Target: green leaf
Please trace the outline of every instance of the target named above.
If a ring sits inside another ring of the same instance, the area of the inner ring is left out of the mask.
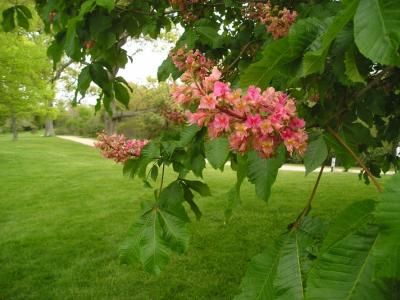
[[[184,181],[188,187],[194,191],[195,191],[201,195],[202,197],[211,196],[211,192],[210,189],[207,184],[204,183],[200,181],[198,181],[184,180]]]
[[[63,32],[56,35],[54,40],[51,43],[47,50],[47,56],[53,60],[53,68],[55,69],[58,62],[60,62],[63,54],[65,38],[65,32]]]
[[[227,199],[228,197],[228,205],[225,211],[225,218],[228,222],[232,215],[234,209],[240,205],[241,203],[241,196],[240,194],[242,182],[243,182],[247,175],[247,156],[242,156],[241,154],[237,154],[236,157],[235,172],[236,170],[236,183],[228,192]]]
[[[192,29],[186,29],[185,31],[177,42],[176,45],[176,47],[186,47],[189,49],[191,49],[195,47],[196,43],[200,38],[199,34]]]
[[[303,66],[302,77],[315,73],[323,73],[325,66],[325,60],[332,42],[340,32],[352,18],[357,8],[359,0],[349,0],[345,5],[344,9],[339,12],[331,21],[327,28],[325,33],[321,37],[321,45],[315,50],[307,52],[304,56],[303,62]]]
[[[68,21],[66,38],[65,42],[65,46],[64,44],[66,54],[76,60],[77,60],[80,48],[79,45],[79,41],[76,32],[76,25],[77,19],[73,18]]]
[[[158,144],[154,142],[150,142],[142,149],[141,153],[141,157],[152,160],[156,159],[160,157],[160,150]]]
[[[110,77],[107,70],[99,63],[91,63],[93,64],[89,65],[89,69],[90,75],[93,81],[101,88],[102,88],[105,93],[109,96],[112,94],[112,90],[111,86]]]
[[[127,108],[128,108],[130,97],[129,93],[126,87],[117,81],[116,82],[115,80],[114,85],[115,98]]]
[[[140,159],[130,159],[125,162],[123,168],[123,173],[125,176],[129,176],[130,178],[134,178],[136,175],[141,165],[141,163]]]
[[[307,175],[314,170],[322,165],[326,159],[328,155],[328,149],[325,141],[323,137],[323,135],[319,135],[317,139],[311,141],[308,145],[308,147],[304,157],[304,163],[306,171],[306,175]]]
[[[240,81],[239,83],[242,88],[246,88],[251,85],[255,85],[261,88],[265,88],[269,85],[271,80],[276,74],[277,68],[285,65],[290,62],[294,59],[292,54],[290,50],[288,51],[290,47],[288,38],[283,38],[276,41],[267,44],[262,51],[262,59],[250,65],[240,77]]]
[[[175,66],[172,61],[171,57],[167,57],[162,63],[159,67],[157,73],[157,77],[159,81],[163,81],[167,80],[171,73],[174,79],[178,78],[181,73]]]
[[[199,127],[195,124],[192,125],[184,127],[180,133],[180,142],[181,146],[185,146],[189,144],[193,139],[197,133],[201,128]]]
[[[162,226],[160,220],[160,215],[157,208],[156,210],[155,207],[141,217],[137,225],[141,227],[140,236],[140,243],[139,247],[140,259],[146,271],[158,275],[161,271],[163,267],[167,264],[169,260],[170,250],[168,247],[167,243],[163,238],[163,233]]]
[[[87,67],[84,67],[78,77],[77,89],[82,96],[83,97],[85,96],[86,92],[88,89],[92,80],[90,75],[89,66],[85,66]]]
[[[386,299],[386,287],[382,281],[377,280],[373,281],[374,269],[374,261],[372,255],[372,251],[376,241],[378,233],[378,227],[374,225],[364,224],[355,231],[343,239],[338,241],[320,256],[308,276],[306,294],[307,299],[316,299],[320,300],[329,299],[356,299],[365,300]]]
[[[202,214],[199,208],[195,202],[194,201],[194,196],[190,189],[185,185],[183,186],[184,192],[184,198],[185,200],[189,205],[192,211],[195,215],[197,220],[200,220]]]
[[[24,5],[16,5],[15,8],[20,11],[24,14],[25,18],[30,19],[32,19],[32,14],[29,8]]]
[[[278,149],[276,156],[268,159],[264,159],[260,157],[255,151],[250,152],[248,156],[248,166],[247,175],[251,183],[255,184],[256,193],[258,197],[259,197],[265,201],[268,201],[271,193],[271,189],[274,182],[275,182],[278,171],[285,161],[285,149],[281,145]]]
[[[25,15],[21,10],[17,9],[16,8],[17,18],[18,26],[19,26],[23,28],[28,31],[29,29],[29,22],[26,16]]]
[[[371,220],[371,215],[375,207],[375,202],[372,200],[365,200],[361,201],[355,202],[348,206],[334,219],[333,224],[331,224],[327,235],[322,244],[320,251],[321,253],[327,251],[330,247],[335,245],[338,242],[342,240],[356,231],[362,226]]]
[[[203,25],[195,27],[195,31],[198,33],[201,38],[200,41],[204,43],[205,43],[213,48],[218,48],[220,45],[220,37],[218,33],[218,29],[214,27]]]
[[[191,166],[190,166],[193,172],[196,176],[201,177],[203,176],[202,173],[206,165],[205,158],[202,156],[204,155],[198,155],[194,157],[193,157],[191,161]]]
[[[392,0],[361,0],[354,18],[354,32],[356,44],[362,54],[376,63],[400,66],[400,55],[399,51],[400,37],[400,7],[398,1]]]
[[[166,211],[160,209],[158,212],[161,218],[164,233],[164,237],[167,242],[169,247],[173,250],[182,253],[186,251],[188,247],[189,241],[189,235],[187,231],[186,224],[186,220],[183,220],[172,214]]]
[[[126,238],[122,244],[120,250],[120,258],[122,263],[132,263],[138,261],[142,262],[144,267],[147,272],[155,274],[159,274],[164,266],[168,263],[171,251],[183,252],[187,249],[189,237],[186,227],[186,222],[187,221],[155,204],[144,202],[142,205],[142,212],[137,221],[133,224],[129,230]]]
[[[297,21],[291,26],[288,38],[289,38],[289,43],[292,50],[295,54],[302,53],[306,49],[310,47],[313,42],[320,34],[320,33],[324,31],[326,25],[321,21],[315,18],[308,18],[306,19],[301,19]]]
[[[15,27],[15,18],[14,20],[15,12],[15,7],[10,7],[2,12],[2,19],[3,17],[2,24],[3,29],[5,32],[9,32],[12,31]]]
[[[205,145],[206,157],[209,162],[212,166],[214,168],[223,170],[225,164],[228,158],[229,153],[230,151],[229,146],[228,139],[223,137],[219,137],[221,138],[214,139],[207,141]]]
[[[357,83],[361,83],[365,84],[366,83],[364,79],[361,74],[360,74],[358,69],[355,55],[355,51],[354,47],[351,47],[350,49],[346,51],[345,56],[344,65],[345,63],[345,73],[346,75],[352,82]]]
[[[377,269],[377,275],[386,278],[400,278],[400,196],[400,174],[396,173],[386,185],[376,209],[376,221],[381,230],[379,236],[375,250],[374,255],[379,266]]]
[[[125,85],[126,89],[127,87],[129,91],[132,92],[133,92],[133,90],[129,83],[122,77],[120,76],[118,76],[114,79],[117,81]]]
[[[115,6],[115,0],[96,0],[96,4],[99,6],[103,7],[109,11],[113,10]]]
[[[176,180],[163,189],[160,195],[159,202],[161,208],[171,213],[186,222],[190,221],[185,209],[182,204],[185,201],[183,188],[180,182]]]
[[[300,263],[301,243],[297,232],[292,232],[282,236],[280,240],[273,246],[270,245],[262,254],[255,256],[252,260],[242,281],[241,286],[242,293],[234,298],[235,300],[260,299],[270,300],[275,299],[286,299],[290,300],[303,299],[303,291],[301,269]]]
[[[158,176],[158,167],[159,166],[155,165],[151,168],[151,172],[150,174],[153,181],[156,181]]]

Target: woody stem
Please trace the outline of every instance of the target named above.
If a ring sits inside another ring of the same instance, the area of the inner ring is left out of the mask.
[[[331,127],[327,126],[327,131],[333,135],[333,136],[347,151],[356,161],[359,165],[367,174],[379,192],[382,192],[382,189],[380,185],[376,179],[364,163],[354,152],[339,135],[338,133],[334,131]]]

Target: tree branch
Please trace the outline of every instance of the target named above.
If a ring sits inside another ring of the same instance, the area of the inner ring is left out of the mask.
[[[70,60],[60,66],[60,67],[56,72],[54,76],[50,81],[50,83],[53,83],[58,80],[61,76],[63,71],[74,62],[71,58]]]
[[[301,224],[301,221],[307,216],[310,211],[312,207],[311,205],[316,193],[317,189],[319,185],[320,180],[322,176],[325,165],[322,165],[316,181],[313,188],[312,192],[308,200],[306,205],[300,214],[293,223],[289,224],[288,227],[290,229],[294,228],[298,228]]]
[[[369,177],[372,181],[379,192],[382,192],[382,189],[380,185],[376,179],[370,171],[363,162],[354,152],[339,135],[339,134],[334,131],[331,127],[327,126],[327,131],[332,134],[335,139],[344,147],[347,151],[356,161],[363,170],[367,173]]]

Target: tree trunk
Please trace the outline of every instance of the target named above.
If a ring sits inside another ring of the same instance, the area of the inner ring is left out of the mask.
[[[47,117],[45,123],[45,132],[44,136],[47,137],[55,136],[54,126],[53,124],[53,120],[49,117]]]
[[[13,141],[17,141],[18,139],[17,123],[17,119],[15,114],[13,114],[11,118],[11,126],[13,137]]]
[[[107,135],[111,135],[115,133],[116,133],[117,125],[117,119],[116,119],[113,117],[115,113],[116,109],[116,104],[114,99],[111,103],[112,116],[111,116],[106,112],[104,116],[105,122],[105,130]]]
[[[117,107],[115,97],[111,102],[110,107],[111,105],[111,108],[112,114],[110,115],[106,112],[104,119],[105,123],[105,130],[107,135],[111,135],[117,132],[117,125],[118,121],[115,117],[117,111]],[[125,31],[118,39],[119,40],[118,45],[118,47],[122,47],[126,42],[128,37],[128,35]],[[119,66],[114,66],[112,72],[112,81],[116,77],[119,70]]]

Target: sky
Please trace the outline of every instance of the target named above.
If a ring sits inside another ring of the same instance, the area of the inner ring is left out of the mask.
[[[132,40],[127,42],[124,47],[128,54],[132,57],[132,61],[128,59],[128,63],[125,67],[119,71],[118,76],[122,76],[129,82],[144,85],[147,83],[147,78],[151,77],[153,78],[157,78],[157,71],[162,62],[166,59],[173,44],[163,40],[147,40],[142,39],[138,40]],[[69,102],[73,97],[75,93],[67,92],[61,80],[57,85],[58,90],[57,97],[60,100]],[[87,96],[81,100],[81,103],[95,105],[98,96]]]
[[[157,70],[163,61],[163,60],[167,58],[169,52],[172,47],[172,44],[164,41],[156,40],[158,41],[143,41],[139,42],[131,41],[126,44],[124,48],[128,52],[128,56],[134,54],[132,57],[132,63],[130,60],[125,68],[126,69],[121,69],[118,75],[122,76],[129,82],[140,84],[144,84],[147,82],[146,78],[150,77],[157,78]]]

